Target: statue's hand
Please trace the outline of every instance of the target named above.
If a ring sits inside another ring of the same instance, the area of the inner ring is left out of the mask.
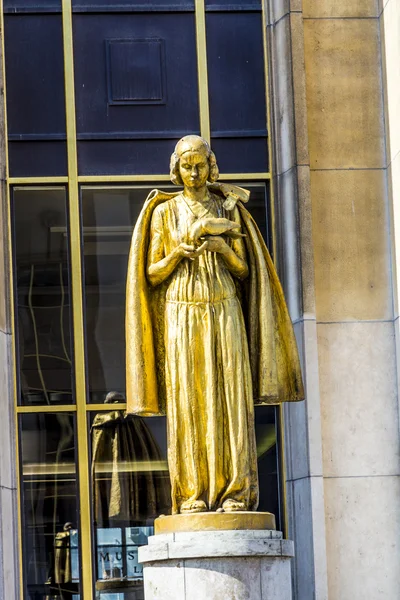
[[[193,260],[200,256],[207,248],[207,241],[204,241],[200,246],[196,248],[195,246],[190,244],[182,243],[178,246],[176,250],[178,254],[181,258],[188,258]]]
[[[205,250],[222,254],[226,254],[230,249],[230,248],[223,238],[224,237],[218,236],[213,235],[205,238],[205,243],[206,245]]]

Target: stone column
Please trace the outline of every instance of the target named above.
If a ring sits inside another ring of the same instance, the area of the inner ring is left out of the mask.
[[[293,541],[283,540],[281,532],[261,530],[246,530],[244,531],[202,531],[167,533],[150,537],[148,545],[139,548],[139,560],[143,565],[145,596],[146,600],[292,600],[290,560],[293,555]]]

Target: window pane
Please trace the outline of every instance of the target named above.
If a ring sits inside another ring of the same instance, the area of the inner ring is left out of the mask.
[[[22,470],[22,508],[23,526],[22,530],[24,555],[25,598],[31,600],[63,599],[68,600],[79,599],[79,544],[75,442],[75,416],[67,413],[51,413],[41,414],[35,413],[20,415]]]
[[[276,526],[278,531],[282,531],[282,510],[280,489],[279,462],[280,458],[279,451],[278,435],[279,429],[279,409],[274,406],[259,406],[255,408],[255,422],[258,464],[259,484],[259,503],[258,510],[273,513],[276,518]]]
[[[113,391],[125,394],[125,291],[129,251],[133,228],[145,199],[152,188],[141,186],[134,188],[119,187],[103,189],[82,188],[82,199],[86,317],[86,335],[88,362],[89,401],[97,403],[104,401],[107,393]],[[166,188],[173,186],[162,186]]]
[[[143,598],[142,567],[138,561],[138,547],[147,543],[148,536],[153,534],[153,522],[155,517],[170,512],[170,487],[167,460],[166,422],[164,417],[147,419],[125,414],[112,404],[118,400],[117,394],[110,394],[107,399],[110,404],[110,410],[91,415],[92,484],[96,554],[94,562],[97,570],[96,583],[97,597],[103,600],[138,600]]]
[[[70,323],[70,296],[68,245],[66,222],[66,191],[62,188],[14,188],[13,193],[14,251],[16,267],[16,318],[19,337],[18,350],[20,373],[20,400],[23,405],[58,404],[68,404],[73,402],[71,369],[72,371],[72,357]]]

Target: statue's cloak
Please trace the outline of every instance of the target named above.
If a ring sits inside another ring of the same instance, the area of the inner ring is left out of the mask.
[[[241,202],[237,202],[245,238],[249,276],[243,283],[238,283],[238,295],[241,301],[246,324],[255,404],[273,404],[304,399],[304,393],[298,352],[292,324],[288,312],[281,285],[265,242],[254,220]],[[146,276],[147,253],[149,241],[151,220],[154,209],[160,204],[176,196],[180,192],[170,193],[153,190],[146,199],[133,232],[128,268],[126,298],[126,382],[127,412],[145,416],[165,415],[165,379],[164,310],[166,291],[169,281],[155,287],[150,286]],[[209,186],[210,191],[224,197],[223,185]]]

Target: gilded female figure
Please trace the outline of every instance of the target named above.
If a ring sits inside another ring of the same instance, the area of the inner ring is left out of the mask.
[[[155,191],[148,197],[134,231],[128,273],[126,326],[127,348],[127,384],[128,412],[145,415],[166,413],[168,426],[168,457],[171,480],[173,513],[189,513],[220,509],[227,511],[256,510],[258,503],[257,461],[254,425],[254,403],[270,403],[302,399],[303,391],[296,345],[281,288],[264,242],[253,220],[242,204],[249,198],[245,190],[215,183],[218,178],[218,169],[215,157],[206,141],[197,136],[186,136],[177,145],[171,159],[171,180],[184,190],[173,195]]]

